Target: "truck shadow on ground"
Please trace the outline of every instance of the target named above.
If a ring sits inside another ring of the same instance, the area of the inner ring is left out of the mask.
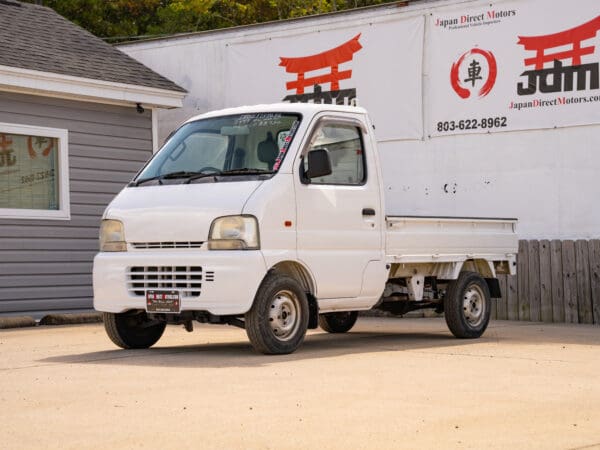
[[[193,345],[161,346],[159,342],[155,348],[140,350],[124,350],[120,349],[56,356],[39,360],[39,362],[64,364],[88,364],[183,367],[192,368],[256,367],[294,361],[309,360],[371,353],[445,349],[444,353],[450,353],[452,348],[477,345],[488,340],[484,338],[477,340],[458,340],[448,334],[413,332],[378,332],[358,331],[345,334],[310,333],[303,344],[295,353],[288,355],[263,355],[256,352],[245,338],[245,332],[238,341],[233,341]]]
[[[361,319],[354,330],[345,334],[330,334],[318,331],[309,331],[303,344],[295,353],[288,355],[262,355],[253,350],[243,330],[233,329],[210,337],[216,340],[223,338],[222,342],[206,342],[191,344],[194,334],[183,334],[184,338],[178,337],[177,333],[167,335],[153,348],[141,350],[124,350],[116,348],[109,350],[55,356],[42,359],[37,362],[60,364],[89,364],[195,368],[253,367],[266,366],[295,361],[322,359],[374,353],[416,351],[434,354],[468,354],[475,357],[495,357],[492,349],[481,350],[481,346],[500,343],[504,346],[514,346],[547,344],[560,346],[566,350],[572,345],[600,346],[600,334],[597,326],[551,324],[498,321],[492,322],[483,336],[479,339],[469,340],[455,339],[446,328],[443,321],[435,319],[420,319],[402,322],[396,319],[366,319]],[[200,339],[206,340],[205,329],[197,332]],[[426,328],[420,332],[414,328]],[[177,339],[178,343],[173,343],[173,339]]]

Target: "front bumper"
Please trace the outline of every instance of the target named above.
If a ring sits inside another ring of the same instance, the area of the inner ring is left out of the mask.
[[[267,271],[265,261],[260,251],[160,251],[121,252],[99,252],[94,259],[93,272],[94,308],[99,311],[118,313],[133,309],[145,309],[146,305],[145,290],[150,289],[159,289],[170,290],[193,283],[193,293],[182,289],[181,304],[181,311],[206,311],[215,315],[238,315],[246,313],[251,307],[257,290]],[[143,275],[132,274],[132,269],[137,270],[147,270],[160,275],[149,280],[140,281]],[[202,276],[194,275],[194,281],[186,280],[192,276],[185,276],[185,270],[192,270],[195,275],[201,272]],[[177,276],[162,276],[160,271],[171,274],[176,270]]]

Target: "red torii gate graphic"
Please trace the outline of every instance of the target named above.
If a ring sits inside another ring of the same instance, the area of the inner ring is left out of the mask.
[[[331,83],[331,90],[335,91],[339,90],[339,81],[351,78],[352,70],[339,71],[339,65],[352,60],[354,53],[363,48],[359,41],[360,33],[352,39],[337,47],[318,54],[302,57],[289,58],[287,57],[280,57],[280,62],[279,66],[285,67],[287,73],[297,73],[297,79],[286,83],[287,90],[296,89],[296,94],[304,94],[304,88],[324,83]],[[305,78],[305,73],[323,68],[332,68],[330,73],[309,78]]]
[[[522,45],[527,50],[536,52],[536,56],[523,60],[526,66],[534,65],[536,70],[543,70],[545,62],[551,62],[556,60],[571,59],[571,65],[577,66],[582,64],[582,56],[592,54],[596,51],[594,46],[582,47],[582,41],[595,37],[600,27],[600,15],[595,18],[579,26],[560,32],[548,35],[524,37],[520,35],[518,43]],[[546,54],[545,51],[550,49],[568,45],[572,45],[572,49]]]

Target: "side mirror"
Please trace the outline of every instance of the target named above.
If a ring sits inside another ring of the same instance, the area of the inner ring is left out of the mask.
[[[332,174],[332,166],[331,159],[329,153],[327,149],[322,148],[311,151],[307,153],[308,168],[306,174],[307,178],[310,179],[326,176]]]

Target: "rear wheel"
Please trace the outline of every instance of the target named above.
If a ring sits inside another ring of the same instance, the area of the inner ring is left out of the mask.
[[[148,348],[155,344],[161,337],[166,327],[166,323],[149,319],[145,312],[109,313],[104,312],[103,315],[103,320],[106,332],[113,343],[122,348],[127,349],[133,349]]]
[[[319,315],[319,326],[325,331],[331,333],[344,333],[352,329],[356,322],[358,317],[358,312],[354,311],[350,312],[342,312],[328,313]]]
[[[291,353],[299,347],[304,339],[308,325],[309,317],[309,308],[306,295],[297,281],[288,276],[272,271],[267,276],[260,287],[255,298],[253,306],[245,316],[245,326],[248,337],[254,348],[258,351],[265,354],[286,354]]]
[[[489,289],[486,282],[478,273],[472,272],[462,272],[458,279],[451,282],[448,287],[444,301],[445,320],[449,328],[453,335],[459,338],[477,338],[481,336],[487,327],[489,322],[491,309],[491,301]]]

